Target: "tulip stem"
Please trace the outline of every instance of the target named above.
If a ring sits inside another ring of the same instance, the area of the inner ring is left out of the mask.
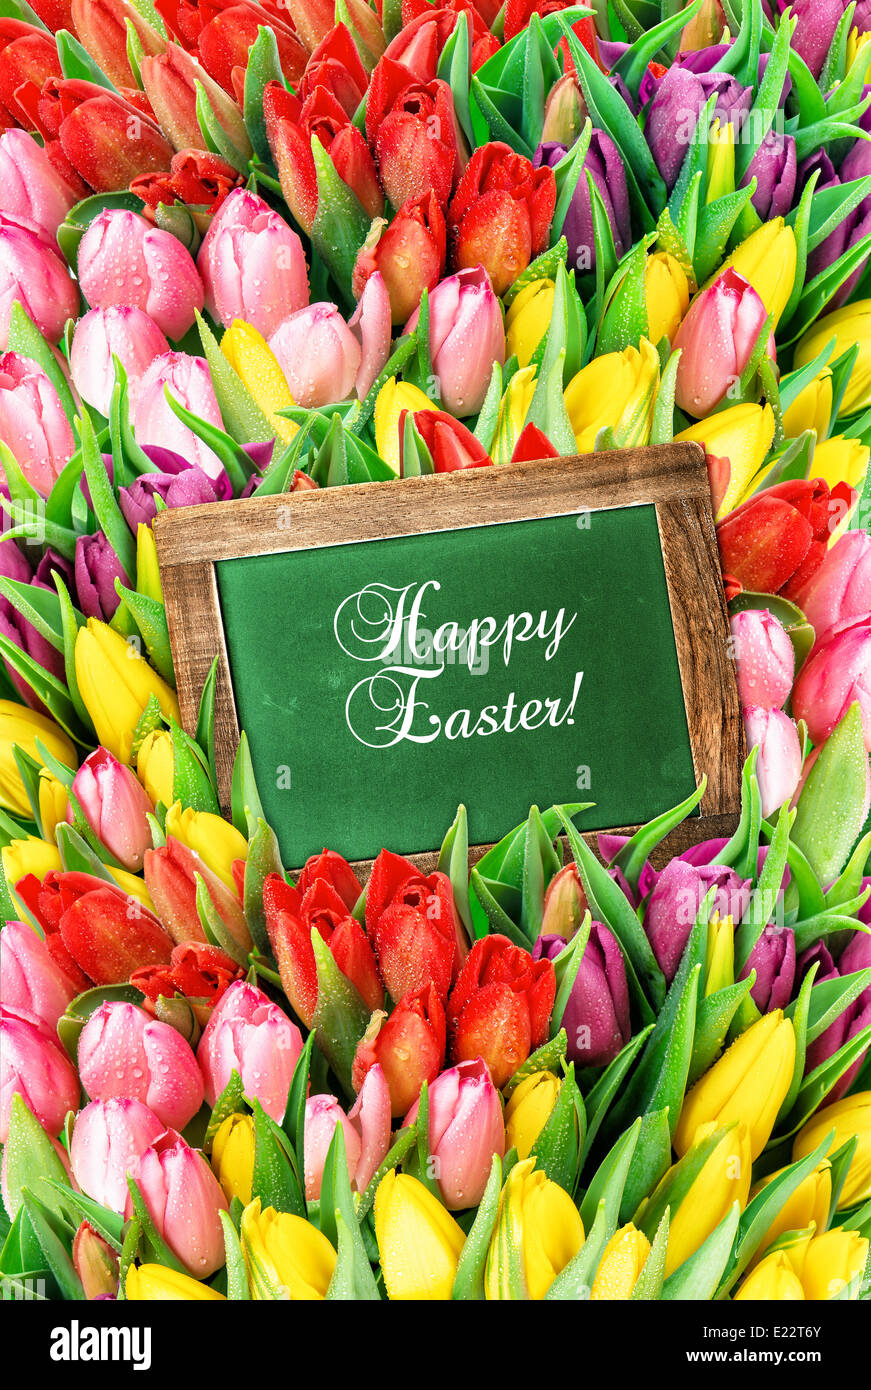
[[[249,958],[249,962],[258,975],[272,983],[278,987],[282,988],[281,980],[279,974],[262,963],[261,959],[252,954]]]

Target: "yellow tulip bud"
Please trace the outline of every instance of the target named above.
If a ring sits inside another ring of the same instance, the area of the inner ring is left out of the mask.
[[[69,803],[67,788],[46,768],[41,768],[39,776],[38,790],[39,794],[39,811],[44,837],[49,842],[53,841],[57,825],[65,822]]]
[[[802,1284],[796,1274],[786,1252],[776,1251],[764,1258],[744,1281],[733,1301],[804,1301],[805,1296]]]
[[[434,401],[411,382],[397,382],[396,377],[390,377],[381,388],[376,399],[374,414],[374,426],[376,445],[379,454],[398,477],[400,469],[400,443],[399,422],[403,410],[414,412],[438,409]]]
[[[700,1247],[737,1201],[741,1209],[746,1205],[750,1187],[752,1163],[749,1132],[746,1125],[740,1122],[727,1127],[711,1124],[701,1125],[696,1133],[695,1142],[683,1157],[669,1169],[637,1215],[648,1237],[653,1237],[666,1206],[671,1209],[665,1272],[669,1276]],[[722,1137],[714,1143],[716,1134],[723,1130]]]
[[[390,1170],[381,1181],[376,1192],[374,1208],[375,1228],[385,1286],[390,1300],[445,1300],[450,1298],[465,1237],[459,1225],[432,1193],[414,1177]]]
[[[648,256],[645,267],[645,297],[648,320],[648,339],[655,344],[665,337],[673,339],[683,318],[689,308],[690,294],[689,283],[685,272],[675,257],[666,252],[658,252]]]
[[[780,1209],[760,1242],[750,1267],[762,1258],[771,1245],[787,1231],[805,1230],[813,1225],[816,1232],[823,1232],[828,1222],[832,1191],[830,1162],[824,1159],[801,1183]],[[785,1170],[780,1168],[757,1186],[752,1195],[762,1190]]]
[[[127,1301],[226,1301],[224,1295],[186,1274],[155,1263],[147,1263],[137,1267],[132,1264],[128,1270],[125,1287]]]
[[[869,1241],[856,1231],[848,1231],[836,1227],[822,1235],[801,1241],[787,1252],[794,1269],[801,1281],[806,1299],[817,1301],[826,1301],[836,1296],[858,1275],[862,1274],[868,1257]],[[858,1298],[858,1287],[851,1297]]]
[[[776,329],[793,289],[797,257],[797,248],[794,232],[780,217],[766,222],[740,243],[715,273],[711,281],[727,267],[731,267],[750,283],[762,300],[767,312],[773,319],[773,328]],[[796,358],[795,366],[801,365]]]
[[[146,885],[142,878],[124,869],[107,866],[107,871],[127,896],[136,900],[153,913],[155,912],[154,906]]]
[[[696,1083],[685,1098],[674,1138],[674,1149],[681,1155],[688,1150],[700,1125],[711,1122],[725,1124],[732,1120],[744,1121],[749,1128],[752,1160],[758,1158],[769,1138],[778,1112],[791,1083],[795,1059],[795,1036],[792,1022],[784,1016],[782,1010],[774,1010],[761,1018],[737,1038],[728,1050]]]
[[[0,806],[30,820],[32,811],[13,753],[13,746],[17,745],[41,764],[42,760],[36,747],[36,739],[40,740],[52,755],[67,766],[75,769],[78,761],[73,744],[56,723],[49,717],[15,701],[0,699]]]
[[[847,483],[861,498],[871,450],[858,439],[849,439],[841,435],[835,435],[815,447],[809,476],[825,481],[831,490],[839,483]],[[831,528],[830,547],[847,528],[854,507],[850,507],[845,503],[836,525]]]
[[[549,1118],[558,1097],[561,1083],[551,1071],[539,1071],[524,1079],[513,1091],[505,1111],[506,1140],[507,1146],[516,1148],[520,1159],[527,1159],[534,1144]]]
[[[735,147],[733,126],[729,123],[721,124],[719,118],[715,118],[711,125],[708,138],[705,202],[710,203],[723,196],[735,192]]]
[[[511,379],[503,395],[495,433],[490,452],[495,464],[510,462],[518,440],[523,429],[536,387],[537,375],[536,368],[528,366],[517,371]]]
[[[650,1244],[646,1236],[630,1222],[618,1230],[607,1243],[599,1264],[591,1291],[591,1300],[625,1301],[630,1298],[632,1291],[650,1251]]]
[[[336,1264],[336,1252],[330,1242],[312,1223],[298,1216],[278,1211],[271,1207],[261,1211],[261,1203],[258,1197],[243,1210],[241,1221],[241,1240],[252,1298],[256,1300],[300,1300],[313,1301],[325,1299]]]
[[[251,324],[236,318],[221,339],[221,351],[235,370],[267,418],[278,437],[286,444],[292,441],[299,427],[294,422],[277,414],[278,411],[290,408],[295,404],[289,385],[277,359],[263,336]]]
[[[235,891],[235,886],[232,874],[232,863],[238,859],[246,860],[248,848],[247,840],[232,824],[221,817],[208,812],[197,811],[189,807],[182,810],[181,802],[177,801],[168,809],[165,826],[167,836],[172,836],[199,855],[203,860],[222,880],[229,887]]]
[[[172,738],[167,730],[157,730],[147,735],[140,746],[137,756],[136,772],[139,779],[153,803],[161,802],[168,808],[173,802],[174,764],[174,752]]]
[[[854,1136],[858,1136],[858,1144],[846,1176],[838,1201],[838,1210],[844,1210],[871,1199],[871,1091],[866,1090],[843,1098],[817,1112],[803,1127],[795,1138],[792,1156],[794,1161],[804,1156],[817,1147],[832,1129],[836,1132],[829,1152],[833,1152]]]
[[[212,1167],[229,1202],[235,1196],[246,1206],[251,1202],[255,1141],[254,1122],[252,1116],[235,1113],[228,1116],[219,1127],[214,1139],[211,1158]]]
[[[41,881],[49,871],[62,871],[62,862],[57,846],[36,837],[27,837],[26,839],[14,840],[0,851],[0,857],[7,883],[13,887],[30,873]]]
[[[506,343],[509,356],[516,354],[520,368],[526,368],[548,330],[552,315],[555,290],[554,280],[542,278],[527,285],[517,294],[508,310],[506,318]]]
[[[836,342],[832,352],[832,361],[856,344],[859,348],[858,356],[851,371],[839,409],[839,416],[848,416],[866,408],[871,402],[871,299],[866,298],[847,304],[819,318],[799,341],[794,352],[794,367],[798,368],[814,360],[833,338]]]
[[[830,425],[833,400],[832,391],[832,374],[830,368],[825,368],[807,384],[785,412],[783,418],[784,432],[787,438],[796,438],[808,429],[814,429],[820,442],[827,436]]]
[[[153,531],[151,527],[141,522],[137,527],[136,572],[136,590],[159,603],[163,604],[163,595]]]
[[[584,1230],[578,1210],[567,1192],[535,1167],[535,1160],[530,1158],[519,1162],[512,1168],[501,1194],[496,1224],[487,1255],[485,1271],[485,1295],[488,1300],[515,1299],[542,1300],[557,1276],[581,1248],[584,1240]]]
[[[730,469],[728,485],[715,519],[720,520],[738,505],[751,482],[755,480],[774,438],[775,422],[772,407],[749,403],[742,403],[724,410],[694,425],[675,436],[676,440],[688,440],[700,443],[710,457],[728,460]]]
[[[720,919],[719,914],[715,912],[708,926],[707,933],[707,949],[704,984],[704,995],[707,996],[734,983],[734,928],[733,919],[729,916]]]
[[[151,695],[155,696],[164,715],[179,722],[180,714],[175,692],[149,665],[133,642],[129,642],[106,624],[95,619],[88,619],[86,626],[79,629],[75,646],[75,670],[81,696],[94,724],[99,742],[124,763],[130,763],[133,737],[138,723]]]
[[[868,51],[867,46],[871,40],[871,33],[851,28],[847,34],[845,72],[849,72],[860,53],[865,50],[864,56],[865,68],[863,79],[863,86],[871,81],[871,51]]]
[[[607,426],[611,427],[621,446],[626,447],[647,444],[649,437],[655,397],[659,382],[659,359],[655,347],[643,337],[638,348],[630,347],[595,358],[572,378],[565,391],[565,402],[579,452],[593,451],[599,430]]]

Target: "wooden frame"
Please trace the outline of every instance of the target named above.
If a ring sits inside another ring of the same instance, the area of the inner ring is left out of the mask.
[[[696,779],[708,776],[699,816],[681,824],[660,850],[660,860],[708,838],[732,834],[738,822],[744,739],[734,668],[728,652],[728,625],[704,454],[696,443],[674,443],[653,448],[640,448],[260,498],[162,511],[154,525],[183,726],[193,734],[203,685],[216,654],[218,658],[214,743],[221,806],[229,808],[232,769],[239,731],[215,572],[219,560],[537,518],[647,504],[655,505]],[[409,856],[430,872],[436,854]],[[472,858],[477,859],[489,846],[474,846]],[[595,831],[586,836],[595,848]]]

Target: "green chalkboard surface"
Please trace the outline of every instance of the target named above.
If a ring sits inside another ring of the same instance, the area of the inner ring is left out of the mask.
[[[461,801],[468,807],[470,842],[490,843],[525,816],[531,803],[596,802],[576,823],[586,829],[640,823],[692,792],[695,777],[655,508],[647,504],[216,561],[215,570],[238,719],[249,737],[263,808],[281,843],[284,863],[297,865],[326,845],[356,860],[373,856],[384,846],[407,854],[438,846]]]

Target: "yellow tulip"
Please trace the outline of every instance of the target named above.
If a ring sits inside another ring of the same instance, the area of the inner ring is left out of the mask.
[[[154,804],[161,802],[168,808],[173,802],[174,756],[172,737],[166,730],[156,730],[146,736],[139,748],[136,767],[137,776]]]
[[[699,1126],[694,1143],[684,1156],[668,1170],[636,1216],[649,1240],[654,1236],[666,1206],[671,1210],[665,1272],[669,1276],[697,1250],[737,1202],[742,1210],[746,1206],[750,1187],[752,1163],[749,1132],[746,1125],[740,1122],[726,1125],[706,1124]]]
[[[211,1158],[212,1167],[229,1202],[235,1196],[246,1206],[251,1202],[255,1141],[254,1122],[252,1116],[235,1113],[228,1116],[219,1127],[214,1139]]]
[[[821,1235],[804,1239],[788,1249],[787,1253],[793,1267],[801,1282],[806,1300],[825,1301],[837,1296],[855,1277],[863,1272],[868,1257],[869,1241],[856,1231],[848,1231],[837,1227]],[[851,1297],[858,1297],[858,1287]]]
[[[847,483],[861,498],[871,450],[857,439],[849,439],[841,435],[835,435],[816,446],[811,464],[810,477],[823,479],[832,490],[840,483]],[[836,525],[831,526],[830,547],[847,528],[853,508],[844,503],[842,513]]]
[[[655,347],[645,338],[641,338],[639,348],[631,347],[595,358],[572,378],[565,391],[565,402],[579,452],[593,451],[599,430],[607,426],[611,427],[622,447],[643,445],[648,442],[656,393],[659,382],[659,359]]]
[[[790,406],[784,413],[783,420],[784,431],[787,438],[796,438],[808,429],[813,429],[820,441],[826,437],[830,424],[833,400],[832,389],[832,374],[830,368],[824,368],[802,390]]]
[[[674,1149],[681,1155],[688,1150],[700,1125],[711,1122],[723,1124],[733,1120],[743,1121],[749,1126],[752,1161],[760,1155],[771,1134],[778,1112],[791,1083],[795,1059],[795,1036],[792,1022],[784,1016],[782,1010],[774,1010],[761,1018],[737,1038],[728,1050],[696,1083],[685,1098],[674,1138]]]
[[[797,1134],[793,1147],[793,1161],[803,1157],[817,1147],[832,1129],[836,1133],[829,1152],[834,1152],[855,1135],[858,1139],[858,1144],[846,1176],[838,1201],[838,1210],[844,1210],[871,1199],[871,1091],[866,1090],[843,1098],[817,1112]]]
[[[804,1301],[805,1296],[802,1284],[796,1274],[786,1253],[781,1250],[769,1255],[759,1263],[744,1281],[733,1301]]]
[[[840,416],[848,416],[866,408],[871,402],[871,299],[866,298],[847,304],[817,320],[798,342],[794,356],[794,368],[801,367],[815,359],[831,340],[836,340],[831,359],[836,359],[855,344],[859,345],[859,352],[850,374],[839,410]]]
[[[374,414],[374,427],[377,452],[398,477],[400,469],[400,444],[399,423],[402,412],[408,410],[414,413],[425,410],[438,410],[436,403],[411,382],[397,382],[396,377],[390,377],[381,388],[376,399]]]
[[[516,354],[520,368],[526,368],[548,330],[552,315],[555,287],[554,281],[546,278],[533,281],[523,288],[512,301],[506,316],[506,345],[509,356]]]
[[[30,873],[41,881],[51,871],[61,871],[63,866],[57,846],[36,837],[28,837],[24,839],[12,841],[0,851],[0,857],[7,882],[13,887]]]
[[[648,256],[645,267],[645,297],[648,320],[648,339],[655,344],[663,338],[673,339],[681,322],[689,307],[690,295],[689,283],[685,272],[677,259],[667,252],[658,252]]]
[[[13,753],[13,745],[17,745],[41,764],[44,763],[36,747],[36,739],[40,740],[52,755],[67,766],[76,768],[78,761],[73,744],[56,723],[49,717],[15,701],[0,699],[0,806],[30,820],[32,811]]]
[[[734,983],[734,928],[733,919],[729,916],[720,919],[719,914],[715,912],[708,926],[707,933],[707,949],[704,984],[704,995],[707,996]]]
[[[711,278],[711,283],[726,267],[731,267],[748,281],[760,296],[768,314],[773,317],[773,328],[776,329],[793,289],[797,257],[796,239],[792,228],[786,225],[783,218],[777,218],[764,223],[739,244]],[[801,365],[796,358],[795,366]]]
[[[227,886],[236,891],[232,872],[232,863],[238,859],[246,860],[248,848],[247,840],[231,823],[216,815],[188,808],[182,809],[181,802],[177,801],[168,809],[165,825],[166,834],[173,837],[200,856],[207,866],[213,870]]]
[[[542,1300],[557,1276],[582,1247],[584,1231],[578,1210],[566,1190],[547,1178],[543,1170],[537,1169],[532,1158],[519,1162],[512,1168],[501,1194],[496,1224],[487,1255],[485,1271],[485,1295],[488,1300],[517,1299]]]
[[[851,28],[847,36],[845,72],[849,73],[854,62],[862,50],[866,50],[864,55],[865,69],[863,77],[863,85],[871,82],[871,52],[867,51],[867,46],[871,40],[871,33]]]
[[[465,1237],[459,1225],[432,1193],[420,1182],[412,1176],[389,1170],[381,1181],[376,1192],[374,1208],[375,1230],[385,1286],[390,1300],[445,1300],[450,1298]]]
[[[705,202],[710,203],[723,196],[735,192],[735,148],[733,127],[730,122],[722,125],[717,117],[711,124],[708,139]]]
[[[39,776],[38,790],[39,794],[39,811],[45,840],[53,841],[57,825],[66,821],[69,800],[66,787],[46,768],[41,768]]]
[[[646,1236],[630,1223],[617,1230],[607,1244],[601,1258],[591,1291],[591,1300],[625,1301],[630,1298],[632,1291],[650,1251],[650,1244]]]
[[[286,444],[292,441],[299,427],[294,422],[277,414],[278,411],[290,408],[295,404],[288,382],[274,354],[263,336],[251,325],[240,319],[235,319],[221,340],[221,351],[235,370],[267,418],[278,437]]]
[[[749,403],[743,403],[728,408],[694,425],[675,436],[676,440],[688,440],[700,443],[710,457],[729,460],[729,483],[715,519],[720,520],[738,505],[747,489],[758,473],[774,439],[775,423],[772,407]]]
[[[535,367],[528,366],[520,369],[512,377],[503,395],[495,433],[490,452],[495,464],[509,463],[523,429],[536,387],[537,371]]]
[[[144,880],[136,875],[124,869],[107,866],[107,871],[127,896],[131,897],[142,904],[151,912],[155,911],[153,903]]]
[[[780,1209],[761,1240],[751,1265],[760,1260],[772,1244],[788,1231],[804,1230],[813,1225],[817,1234],[823,1232],[828,1222],[832,1191],[831,1180],[831,1165],[825,1158],[801,1183]],[[785,1169],[779,1169],[756,1187],[752,1195],[754,1196],[782,1173]]]
[[[131,1264],[124,1284],[127,1301],[226,1301],[224,1295],[186,1274],[155,1263],[147,1263],[137,1267]]]
[[[163,604],[163,593],[159,570],[155,540],[151,526],[141,523],[137,526],[136,549],[136,590],[159,603]]]
[[[78,630],[75,647],[75,670],[81,696],[94,724],[99,742],[124,763],[130,763],[133,737],[138,723],[151,695],[155,696],[163,714],[179,722],[180,716],[176,693],[148,664],[133,642],[129,642],[103,622],[89,618],[86,625]]]
[[[303,1218],[268,1207],[261,1212],[261,1202],[259,1197],[244,1208],[241,1220],[241,1240],[252,1298],[256,1300],[324,1300],[335,1268],[337,1253],[325,1236],[311,1223]]]
[[[549,1118],[558,1097],[561,1083],[551,1071],[540,1071],[526,1078],[514,1089],[505,1110],[505,1121],[507,1146],[516,1148],[520,1159],[527,1159],[534,1144]]]

